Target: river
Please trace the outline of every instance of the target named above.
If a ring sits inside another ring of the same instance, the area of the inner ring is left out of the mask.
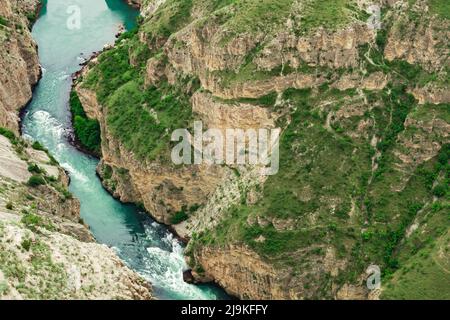
[[[104,190],[95,172],[98,160],[79,151],[68,142],[71,131],[71,123],[68,103],[72,80],[71,75],[80,69],[80,65],[91,53],[102,49],[105,44],[112,44],[120,24],[133,29],[138,12],[127,5],[121,0],[48,0],[33,28],[33,35],[39,46],[39,56],[43,71],[42,78],[35,89],[32,100],[25,113],[22,124],[22,132],[25,137],[40,141],[69,173],[71,178],[70,191],[81,201],[81,216],[88,225],[98,242],[113,247],[129,267],[136,271],[153,284],[155,298],[164,299],[222,299],[227,297],[218,287],[207,285],[197,286],[183,282],[182,271],[187,267],[183,258],[183,245],[163,226],[157,223],[135,206],[122,204]],[[69,28],[66,21],[79,9],[80,9],[80,28]]]

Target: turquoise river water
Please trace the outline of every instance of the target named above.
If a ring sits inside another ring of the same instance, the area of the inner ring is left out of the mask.
[[[72,132],[68,102],[72,82],[71,75],[80,69],[80,64],[93,52],[102,49],[104,45],[114,43],[115,36],[121,23],[129,29],[134,27],[138,12],[125,4],[123,0],[48,0],[33,28],[33,35],[39,46],[39,54],[43,72],[42,79],[34,90],[33,98],[23,118],[22,129],[24,136],[41,142],[70,174],[71,179],[70,190],[81,202],[81,216],[90,227],[98,242],[113,247],[128,266],[136,271],[152,283],[155,296],[160,299],[221,299],[226,297],[222,290],[214,286],[197,286],[188,284],[183,281],[182,272],[186,267],[183,257],[183,246],[165,227],[157,223],[146,214],[134,206],[123,204],[113,198],[103,189],[95,171],[98,160],[79,151],[67,141]],[[67,28],[67,21],[74,12],[73,5],[80,9],[80,29]]]

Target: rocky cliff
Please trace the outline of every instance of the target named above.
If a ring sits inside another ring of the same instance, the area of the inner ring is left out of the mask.
[[[441,226],[448,203],[445,197],[448,191],[449,98],[448,93],[448,5],[443,1],[375,1],[380,8],[381,28],[372,28],[367,8],[375,3],[367,1],[264,0],[220,1],[154,1],[143,1],[141,22],[138,32],[122,34],[114,48],[106,51],[87,65],[76,87],[76,91],[88,115],[99,120],[102,133],[102,161],[98,170],[106,188],[123,201],[140,203],[159,221],[173,224],[180,235],[190,240],[186,254],[197,281],[216,281],[232,294],[242,298],[302,299],[307,298],[330,298],[347,299],[380,297],[380,289],[370,293],[365,283],[367,266],[376,263],[382,270],[382,298],[406,297],[417,293],[407,289],[410,280],[420,272],[437,271],[438,277],[422,277],[419,281],[429,297],[447,296],[448,292],[433,290],[441,276],[448,280],[447,262],[440,252],[446,251],[448,222]],[[283,128],[280,146],[280,172],[268,178],[253,166],[197,165],[173,165],[170,159],[170,133],[177,128],[192,128],[192,120],[201,120],[206,128]],[[436,258],[434,265],[411,268],[415,261],[428,254]]]
[[[40,76],[40,68],[37,53],[37,47],[30,33],[30,27],[36,16],[41,1],[35,0],[17,1],[3,0],[0,3],[0,44],[2,49],[0,55],[0,126],[10,128],[16,132],[19,132],[19,110],[31,99],[33,86],[36,84]]]

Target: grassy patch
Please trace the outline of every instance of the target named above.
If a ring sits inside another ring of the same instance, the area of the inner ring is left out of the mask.
[[[17,144],[17,138],[15,134],[11,131],[5,128],[1,127],[0,128],[0,134],[9,139],[12,144]]]
[[[47,245],[39,241],[23,241],[21,245],[23,249],[30,252],[30,260],[26,262],[19,258],[15,252],[6,250],[0,242],[0,268],[7,279],[14,284],[15,289],[24,297],[28,299],[55,299],[63,297],[67,293],[67,275],[63,265],[56,263],[52,260],[50,249]]]
[[[247,32],[257,32],[272,33],[278,29],[282,23],[286,20],[290,13],[293,0],[236,0],[233,5],[233,15],[226,23],[226,27],[231,31],[227,37],[229,40],[234,36]]]
[[[28,165],[28,171],[35,174],[41,174],[45,172],[37,165],[33,163],[32,163]]]
[[[9,27],[8,26],[10,25],[7,19],[1,16],[0,17],[0,25],[3,26]]]

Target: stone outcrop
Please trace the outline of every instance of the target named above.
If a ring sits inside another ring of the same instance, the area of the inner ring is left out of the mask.
[[[32,38],[29,28],[31,22],[27,17],[34,17],[37,13],[39,2],[38,0],[29,0],[19,1],[1,0],[0,5],[0,17],[3,21],[0,24],[0,45],[2,49],[0,51],[0,126],[9,128],[17,133],[19,130],[19,112],[21,108],[25,106],[32,96],[32,88],[37,82],[40,76],[40,68],[37,53],[37,48],[36,44]]]

